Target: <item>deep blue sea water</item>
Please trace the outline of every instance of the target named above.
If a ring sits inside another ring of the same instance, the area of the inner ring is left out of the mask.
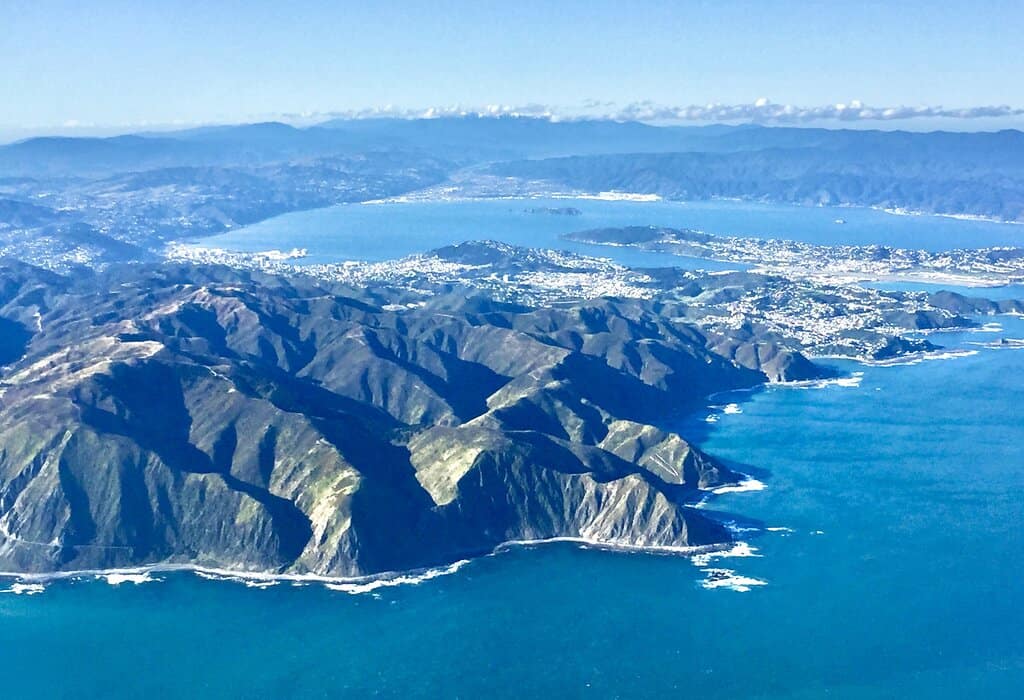
[[[999,350],[977,345],[1003,337],[1024,338],[1024,319],[1000,317],[1002,332],[932,334],[930,340],[977,354],[889,368],[836,362],[845,372],[863,372],[858,386],[779,387],[715,398],[716,404],[735,403],[741,412],[700,412],[678,427],[712,454],[734,461],[767,485],[766,490],[718,496],[707,506],[752,528],[744,536],[760,556],[716,560],[712,565],[766,582],[745,592],[704,589],[702,568],[679,556],[615,553],[558,544],[511,550],[472,562],[449,576],[357,594],[286,582],[262,590],[182,573],[157,575],[158,582],[114,586],[94,579],[52,582],[38,595],[0,594],[0,667],[5,697],[486,697],[903,698],[1020,698],[1024,683],[1024,350]]]

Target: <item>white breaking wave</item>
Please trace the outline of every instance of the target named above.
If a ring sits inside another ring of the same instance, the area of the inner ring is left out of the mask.
[[[243,579],[233,576],[214,573],[202,570],[197,570],[193,572],[196,576],[207,580],[224,581],[242,581]]]
[[[200,577],[212,581],[229,581],[233,583],[240,583],[249,588],[270,588],[280,583],[283,579],[269,574],[264,575],[233,574],[226,572],[207,571],[198,569],[192,572]],[[305,581],[293,580],[296,585],[305,584]]]
[[[691,556],[691,561],[695,566],[702,567],[707,566],[712,561],[716,559],[727,558],[737,558],[762,557],[757,553],[757,549],[744,541],[737,541],[730,549],[722,549],[698,553]]]
[[[259,589],[263,589],[273,587],[279,584],[280,582],[276,580],[245,580],[243,582],[246,587]]]
[[[721,523],[734,535],[740,536],[749,533],[754,533],[763,532],[762,528],[748,525],[741,525],[733,520],[726,520]]]
[[[109,585],[119,585],[125,583],[131,583],[136,585],[144,583],[161,581],[162,579],[152,577],[150,570],[138,573],[122,573],[118,572],[106,574],[98,578],[105,579]]]
[[[766,484],[754,478],[748,477],[738,483],[721,486],[709,490],[711,494],[718,495],[729,493],[737,493],[744,492],[761,491],[767,488]]]
[[[738,592],[749,592],[754,586],[766,586],[768,581],[738,574],[734,570],[721,568],[707,568],[700,570],[707,575],[700,585],[706,589],[713,589],[724,588]]]
[[[34,595],[42,593],[45,589],[45,585],[38,583],[25,583],[17,582],[12,584],[10,588],[6,590],[0,590],[0,593],[10,593],[18,595]]]
[[[738,414],[742,413],[742,409],[737,403],[731,403],[723,407],[723,413],[728,414]]]
[[[10,572],[0,572],[0,576],[16,578],[10,589],[0,589],[0,593],[32,594],[42,592],[48,582],[62,580],[92,580],[103,581],[116,586],[126,583],[139,584],[151,582],[163,582],[163,578],[154,575],[161,573],[189,573],[207,580],[239,583],[251,588],[265,589],[287,581],[295,585],[324,584],[336,590],[349,590],[360,593],[359,588],[365,586],[369,590],[389,585],[414,584],[456,571],[470,561],[462,560],[448,566],[416,572],[390,572],[373,576],[351,577],[328,576],[312,574],[281,574],[209,568],[192,565],[162,564],[144,568],[70,571],[44,574],[29,574]]]
[[[831,380],[831,385],[843,387],[858,387],[861,385],[863,378],[863,372],[856,372],[848,377],[842,377]]]
[[[815,380],[808,380],[785,382],[779,382],[771,384],[772,387],[779,387],[799,389],[820,389],[833,386],[849,388],[855,388],[861,385],[863,378],[863,372],[855,372],[847,376]]]
[[[280,579],[271,577],[240,575],[235,575],[199,570],[192,572],[197,576],[209,580],[231,582],[236,583],[240,583],[250,588],[263,589],[275,586],[280,583]]]
[[[712,497],[733,493],[739,493],[761,491],[766,489],[767,485],[760,481],[747,475],[739,474],[742,478],[740,482],[723,485],[709,489],[702,489],[704,495],[699,502],[695,503],[692,507],[698,509],[704,508]]]
[[[404,585],[416,585],[425,581],[455,573],[470,562],[470,560],[460,560],[448,566],[430,569],[417,574],[407,574],[390,577],[378,578],[363,582],[337,583],[326,583],[325,587],[331,590],[344,592],[355,595],[371,592],[380,588]]]

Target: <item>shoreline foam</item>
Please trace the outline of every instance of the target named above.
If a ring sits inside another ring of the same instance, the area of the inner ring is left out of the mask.
[[[146,566],[105,569],[93,569],[40,573],[1,571],[0,580],[13,579],[10,590],[0,590],[0,593],[40,593],[48,583],[67,580],[89,579],[106,582],[114,586],[129,582],[136,584],[163,581],[153,576],[161,574],[190,573],[201,578],[242,583],[250,587],[263,588],[282,583],[304,584],[319,583],[333,590],[355,593],[368,592],[383,587],[402,585],[415,585],[424,581],[455,573],[472,562],[520,547],[525,548],[560,543],[570,543],[607,551],[665,554],[687,557],[729,550],[737,546],[735,542],[687,546],[655,545],[637,545],[566,536],[531,540],[512,540],[500,543],[488,553],[439,566],[348,577],[303,573],[282,573],[236,570],[192,564],[179,564],[165,563]]]

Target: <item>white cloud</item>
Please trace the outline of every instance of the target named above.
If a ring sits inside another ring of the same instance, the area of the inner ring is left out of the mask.
[[[303,121],[331,119],[366,119],[379,118],[424,119],[473,116],[490,117],[510,116],[548,118],[554,120],[567,118],[568,113],[560,113],[553,108],[542,104],[531,103],[524,105],[510,105],[494,104],[470,107],[459,105],[435,106],[424,108],[404,108],[391,105],[351,110],[320,112],[286,113],[277,116],[282,119],[290,121]]]
[[[959,108],[951,109],[940,106],[897,106],[879,107],[866,105],[859,100],[823,106],[799,106],[777,103],[762,98],[750,104],[724,104],[716,103],[678,107],[656,105],[649,102],[632,103],[610,117],[646,121],[699,121],[708,122],[731,121],[747,121],[761,123],[794,124],[831,120],[842,121],[885,121],[927,118],[969,119],[987,117],[1011,117],[1024,115],[1024,109],[1006,105]]]
[[[647,101],[636,102],[621,106],[605,101],[587,100],[578,109],[562,108],[534,103],[523,105],[487,105],[482,107],[442,106],[420,109],[389,107],[301,115],[307,119],[316,117],[320,119],[335,118],[355,119],[381,117],[402,118],[432,118],[466,116],[511,116],[538,117],[565,121],[583,118],[667,122],[749,122],[771,124],[800,124],[824,121],[890,121],[926,118],[972,119],[1024,116],[1024,108],[1001,105],[949,108],[941,106],[869,106],[858,100],[822,106],[801,106],[773,102],[763,96],[752,103],[738,104],[709,103],[702,105],[670,106]]]

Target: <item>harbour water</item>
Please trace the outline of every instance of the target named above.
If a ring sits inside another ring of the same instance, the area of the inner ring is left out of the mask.
[[[931,250],[1024,244],[1024,226],[928,216],[901,216],[864,208],[812,208],[787,205],[723,201],[695,202],[654,201],[650,202],[535,198],[392,202],[380,204],[346,204],[328,208],[287,214],[207,239],[202,244],[242,251],[308,249],[307,263],[324,263],[347,259],[374,260],[393,259],[462,241],[489,239],[530,247],[549,247],[614,258],[623,264],[636,266],[685,265],[715,269],[715,263],[688,261],[679,257],[624,248],[595,247],[559,239],[562,234],[594,228],[643,225],[698,229],[716,234],[797,240],[819,244],[884,245]],[[547,209],[578,209],[579,215],[543,213]]]

